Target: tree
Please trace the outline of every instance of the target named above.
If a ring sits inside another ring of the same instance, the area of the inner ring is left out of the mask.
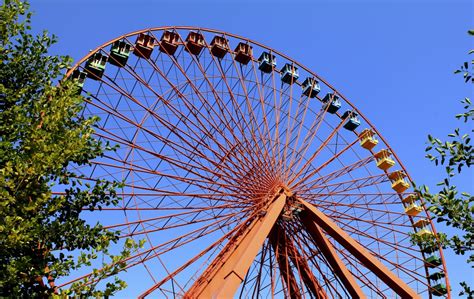
[[[439,233],[437,240],[431,239],[415,239],[414,242],[428,245],[432,243],[439,243],[445,248],[449,248],[459,255],[468,255],[467,261],[474,269],[474,196],[466,192],[461,192],[458,187],[453,184],[453,180],[460,175],[472,176],[470,168],[474,163],[474,148],[471,143],[471,136],[474,131],[474,108],[469,97],[461,101],[464,111],[454,117],[464,123],[465,130],[457,128],[447,136],[447,140],[443,141],[428,134],[429,146],[425,149],[427,158],[437,166],[444,167],[446,177],[437,185],[439,190],[432,194],[427,186],[416,189],[420,196],[425,199],[429,206],[428,210],[432,212],[434,218],[449,227],[455,228],[458,233],[453,234]],[[462,74],[466,84],[474,84],[474,76],[473,72],[474,60],[470,62],[464,62],[460,69],[456,70],[454,74]],[[474,298],[474,289],[465,282],[460,282],[462,289],[459,295],[465,295],[470,299]],[[468,33],[473,36],[474,30],[469,30]],[[468,54],[473,54],[474,50],[470,50]]]
[[[58,81],[63,71],[70,65],[71,59],[65,56],[48,56],[48,48],[57,41],[45,31],[35,37],[31,32],[31,14],[28,3],[20,0],[5,0],[1,7],[0,76],[0,265],[0,296],[31,297],[47,297],[61,292],[54,286],[55,279],[68,275],[72,270],[88,265],[100,254],[104,254],[112,260],[100,270],[95,270],[93,275],[88,281],[76,283],[62,294],[104,296],[109,295],[125,287],[125,282],[118,280],[107,284],[104,291],[95,289],[98,281],[125,268],[124,260],[138,245],[127,239],[123,252],[112,256],[107,249],[110,244],[118,241],[118,234],[104,229],[100,224],[91,225],[81,218],[84,210],[95,210],[107,205],[116,205],[119,201],[115,189],[121,187],[119,182],[96,181],[84,184],[79,176],[70,170],[72,166],[87,165],[91,159],[102,156],[105,151],[114,149],[93,138],[93,127],[98,119],[81,117],[83,99],[78,93],[77,87],[69,80]],[[53,191],[62,190],[62,195]]]

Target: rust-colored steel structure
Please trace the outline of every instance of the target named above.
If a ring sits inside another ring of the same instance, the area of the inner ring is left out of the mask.
[[[75,167],[87,182],[102,179],[125,182],[119,191],[120,205],[113,207],[104,207],[99,211],[85,211],[88,221],[99,221],[108,229],[119,232],[121,238],[146,239],[145,246],[126,260],[126,272],[120,274],[128,283],[130,296],[157,298],[413,298],[450,297],[448,277],[441,247],[426,248],[411,244],[411,234],[437,235],[421,199],[410,190],[410,177],[398,157],[373,125],[338,91],[318,75],[281,53],[249,39],[217,30],[181,26],[144,29],[118,37],[93,50],[68,72],[67,77],[76,82],[85,100],[84,117],[99,116],[95,131],[96,138],[116,148],[88,165]],[[91,276],[83,273],[57,284],[61,287]]]

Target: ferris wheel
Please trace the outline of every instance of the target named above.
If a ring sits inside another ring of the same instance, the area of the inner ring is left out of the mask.
[[[421,199],[410,188],[410,177],[394,152],[373,125],[337,90],[315,73],[283,54],[254,41],[217,30],[189,27],[160,27],[130,33],[103,44],[79,61],[66,75],[76,82],[85,98],[84,116],[100,116],[95,131],[95,137],[118,147],[86,166],[75,169],[88,180],[124,181],[124,187],[116,191],[121,198],[119,206],[85,213],[93,220],[100,220],[105,228],[119,232],[121,238],[146,239],[145,246],[126,260],[126,278],[133,295],[143,298],[428,298],[435,296],[450,297],[448,278],[441,248],[414,246],[410,234],[435,235],[435,230]],[[89,274],[81,273],[60,285],[65,286]]]

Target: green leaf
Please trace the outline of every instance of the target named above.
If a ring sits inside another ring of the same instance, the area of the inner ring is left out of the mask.
[[[1,79],[0,90],[3,105],[0,111],[0,158],[1,162],[0,173],[0,231],[9,232],[0,234],[0,251],[2,256],[0,264],[0,295],[17,298],[46,298],[53,296],[55,289],[48,284],[40,285],[37,280],[46,281],[50,275],[59,280],[69,275],[71,271],[93,264],[92,260],[107,253],[107,246],[118,240],[118,236],[99,225],[91,225],[83,220],[83,211],[101,205],[116,204],[117,198],[113,182],[88,182],[83,180],[78,173],[68,171],[70,165],[88,165],[92,159],[103,156],[105,149],[102,143],[91,137],[98,117],[83,118],[83,98],[76,93],[74,83],[68,80],[56,85],[71,62],[70,57],[51,55],[48,51],[57,39],[46,32],[35,35],[41,30],[32,30],[28,2],[17,0],[3,1],[0,15],[2,22]],[[85,282],[90,281],[90,277],[68,290],[64,290],[65,294],[80,297],[87,293],[90,297],[103,291],[93,289]],[[53,195],[53,191],[64,191],[59,195]],[[90,187],[91,191],[83,189],[82,185]],[[99,276],[98,281],[107,276]]]

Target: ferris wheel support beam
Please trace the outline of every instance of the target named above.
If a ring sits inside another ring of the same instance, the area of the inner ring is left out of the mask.
[[[232,298],[240,285],[244,280],[247,273],[256,256],[270,233],[282,211],[288,196],[282,188],[271,204],[265,210],[265,215],[253,221],[248,227],[249,228],[240,235],[244,236],[229,246],[225,246],[220,255],[223,258],[216,258],[185,294],[183,298]]]
[[[298,197],[299,202],[305,207],[302,213],[302,217],[313,221],[316,225],[320,227],[351,254],[356,258],[368,269],[383,281],[388,286],[394,290],[401,298],[421,298],[416,292],[378,260],[378,258],[372,254],[365,248],[348,234],[340,228],[328,217],[313,205]]]
[[[346,289],[353,298],[366,298],[366,297],[362,290],[355,280],[351,273],[337,254],[334,248],[328,239],[324,235],[320,228],[311,218],[306,215],[306,217],[303,217],[303,222],[305,226],[307,231],[311,236],[319,248],[338,277]]]

